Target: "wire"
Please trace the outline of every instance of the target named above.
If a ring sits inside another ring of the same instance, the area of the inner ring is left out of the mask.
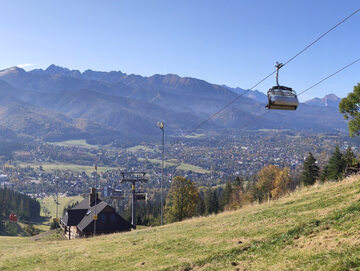
[[[185,135],[185,137],[197,130],[198,128],[202,126],[213,118],[224,110],[239,99],[240,98],[245,95],[251,90],[264,81],[276,72],[277,71],[275,71],[268,75],[256,84],[251,88],[245,91],[244,93],[240,94],[223,107],[221,109],[214,113],[208,118],[202,122]]]
[[[220,113],[239,99],[245,95],[251,90],[260,84],[271,76],[276,73],[276,70],[271,73],[262,79],[257,83],[249,89],[244,92],[244,93],[240,94],[219,110],[213,114],[190,131],[190,132],[186,133],[185,137],[194,132],[199,128],[216,116]],[[329,33],[336,28],[346,21],[358,12],[360,11],[360,8],[359,8],[348,16],[335,25],[327,31],[325,32],[299,52],[292,57],[283,64],[282,67],[289,63],[309,48]]]
[[[297,96],[299,96],[309,90],[318,85],[324,81],[328,79],[333,76],[349,67],[354,64],[358,62],[359,60],[360,62],[360,58],[358,58],[358,59],[347,65],[340,69],[328,76],[324,78],[318,82],[306,89],[299,93]]]
[[[351,14],[335,25],[316,39],[311,43],[294,56],[288,60],[288,61],[284,63],[282,67],[289,63],[290,62],[306,50],[313,45],[330,32],[339,26],[354,15],[358,12],[360,11],[360,8],[359,8]]]

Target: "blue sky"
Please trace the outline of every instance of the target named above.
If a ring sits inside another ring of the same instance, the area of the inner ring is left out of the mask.
[[[271,72],[276,61],[284,62],[320,35],[352,12],[360,7],[360,1],[302,0],[280,0],[196,1],[152,1],[148,0],[140,1],[48,1],[14,1],[2,1],[0,10],[1,30],[0,56],[2,68],[23,64],[26,69],[41,68],[54,64],[82,71],[88,69],[109,71],[114,70],[144,75],[175,73],[184,76],[200,78],[212,83],[228,85],[234,87],[249,88],[263,77]],[[360,12],[281,70],[280,83],[292,87],[299,92],[336,70],[360,57]],[[342,97],[352,90],[354,85],[360,81],[360,63],[358,63],[303,95],[301,100],[332,93]],[[276,82],[274,76],[261,84],[258,89],[264,92]]]

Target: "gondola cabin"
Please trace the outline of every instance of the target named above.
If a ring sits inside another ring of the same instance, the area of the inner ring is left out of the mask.
[[[282,86],[275,86],[270,89],[269,90],[267,94],[268,100],[268,104],[266,107],[269,109],[290,110],[296,110],[298,106],[298,101],[296,93],[290,88]]]
[[[17,222],[17,218],[16,214],[11,213],[9,216],[9,220],[12,222]]]
[[[276,84],[278,85],[271,87],[267,93],[268,103],[265,107],[269,109],[290,110],[296,110],[298,105],[298,101],[296,93],[292,88],[287,87],[279,85],[278,79],[279,75],[279,69],[284,66],[282,63],[279,63],[277,61],[275,67],[277,68],[276,73]]]

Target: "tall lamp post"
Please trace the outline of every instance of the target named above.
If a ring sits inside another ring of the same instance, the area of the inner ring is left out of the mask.
[[[161,177],[161,225],[163,225],[163,190],[164,172],[164,122],[158,122],[157,124],[160,129],[161,129],[162,133],[162,160]]]
[[[57,175],[59,175],[57,171],[55,171],[55,175],[56,191],[56,197],[55,201],[56,207],[56,230],[59,222],[58,215],[58,207],[59,203],[58,198],[58,180],[59,176]]]
[[[96,223],[98,219],[96,208],[97,204],[97,180],[98,176],[97,171],[97,165],[94,166],[95,170],[94,174],[95,178],[95,195],[94,212],[93,218],[94,222],[94,227],[93,236],[96,236]]]

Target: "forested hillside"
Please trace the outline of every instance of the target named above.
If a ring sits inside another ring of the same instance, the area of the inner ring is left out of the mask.
[[[15,191],[10,189],[4,189],[0,188],[0,232],[5,231],[5,221],[9,221],[8,220],[10,214],[15,214],[20,220],[24,222],[29,221],[36,219],[40,216],[40,203],[36,200],[28,196]]]

